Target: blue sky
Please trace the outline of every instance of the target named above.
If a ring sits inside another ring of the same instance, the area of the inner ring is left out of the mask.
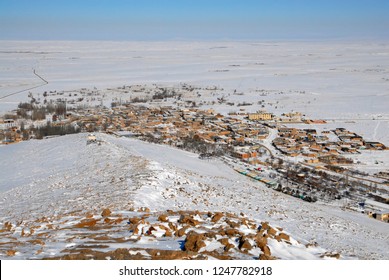
[[[389,0],[235,0],[115,0],[0,0],[0,39],[35,40],[173,40],[177,39],[190,40],[242,40],[277,39],[389,39]]]

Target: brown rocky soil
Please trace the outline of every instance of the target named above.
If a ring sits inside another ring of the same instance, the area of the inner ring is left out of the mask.
[[[272,227],[266,222],[261,222],[249,219],[243,215],[236,215],[232,213],[188,211],[175,211],[153,212],[147,208],[141,208],[137,210],[116,212],[112,209],[105,208],[96,213],[87,212],[53,217],[42,217],[30,222],[4,222],[0,233],[0,237],[8,242],[0,243],[0,256],[7,258],[22,258],[24,251],[33,249],[36,258],[47,259],[66,259],[70,260],[103,259],[121,260],[154,259],[162,260],[189,259],[248,259],[269,260],[276,259],[271,250],[270,239],[274,242],[281,242],[286,246],[298,243],[281,228]],[[341,258],[338,253],[324,253],[317,257]],[[58,249],[55,255],[51,255],[50,246],[54,243]],[[154,244],[166,244],[161,247]],[[307,250],[312,247],[307,244]]]

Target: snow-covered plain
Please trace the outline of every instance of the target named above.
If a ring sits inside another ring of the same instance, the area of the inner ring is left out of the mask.
[[[224,89],[223,93],[217,97],[225,96],[230,102],[250,102],[254,105],[245,107],[246,111],[253,111],[263,108],[256,102],[262,99],[273,104],[265,110],[279,114],[293,110],[302,112],[311,118],[365,120],[358,128],[368,129],[365,136],[372,134],[374,139],[389,143],[388,129],[389,123],[389,44],[377,42],[206,42],[66,42],[34,41],[30,42],[0,41],[0,97],[25,89],[35,88],[0,100],[0,114],[15,107],[21,101],[28,100],[27,96],[30,91],[36,96],[46,91],[77,90],[81,88],[100,89],[135,84],[157,84],[174,85],[180,83],[187,83],[199,86],[217,86]],[[229,106],[216,104],[215,109],[224,113],[235,110]],[[33,74],[33,69],[48,81],[47,85]],[[235,89],[244,95],[232,94]],[[372,119],[381,119],[380,124]],[[207,99],[207,95],[200,98]]]
[[[220,211],[239,214],[243,212],[250,218],[269,222],[274,226],[278,226],[304,244],[317,242],[321,247],[331,252],[338,252],[345,258],[378,259],[389,259],[389,238],[388,225],[356,212],[345,212],[338,207],[308,203],[268,189],[263,185],[237,173],[220,161],[202,161],[194,154],[169,147],[152,144],[129,138],[118,138],[100,133],[97,137],[103,141],[101,145],[86,145],[86,134],[77,134],[42,140],[34,140],[20,144],[0,147],[1,158],[0,163],[1,176],[0,211],[2,228],[7,221],[19,226],[20,230],[0,242],[10,242],[10,237],[19,238],[21,228],[29,223],[41,218],[80,215],[88,213],[101,213],[102,209],[108,208],[117,212],[128,211],[133,208],[148,207],[151,211],[178,210]],[[72,245],[67,243],[64,237],[57,240],[51,240],[49,253],[54,257],[62,250]],[[271,244],[280,254],[281,258],[293,259],[303,255],[293,255],[293,250],[282,251],[277,244]],[[15,255],[15,258],[37,258],[34,248]],[[17,172],[23,173],[16,177]],[[24,155],[16,157],[12,155]]]

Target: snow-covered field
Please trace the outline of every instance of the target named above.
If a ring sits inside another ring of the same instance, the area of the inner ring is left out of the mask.
[[[388,106],[389,102],[389,44],[377,42],[133,42],[53,42],[38,41],[26,42],[0,41],[0,97],[25,89],[35,88],[0,100],[0,114],[15,107],[19,102],[28,100],[27,95],[30,90],[36,96],[45,91],[91,89],[95,87],[102,90],[106,88],[135,84],[157,84],[174,85],[180,83],[187,83],[199,86],[217,86],[225,91],[213,98],[225,96],[229,102],[253,102],[252,106],[243,107],[248,111],[255,111],[262,108],[256,101],[263,100],[273,104],[265,107],[266,110],[279,114],[293,110],[300,111],[313,118],[356,120],[358,128],[366,131],[365,136],[372,132],[372,138],[389,144],[388,128],[389,124]],[[224,114],[236,109],[224,104],[220,105],[215,108]],[[33,69],[48,82],[47,86],[33,73]],[[235,89],[244,95],[233,95]],[[365,119],[360,125],[358,119]],[[374,118],[382,121],[369,121]],[[200,98],[207,99],[207,95]]]
[[[106,207],[117,213],[127,213],[132,209],[147,207],[152,211],[176,210],[192,210],[220,212],[243,213],[251,219],[270,222],[274,227],[281,227],[296,240],[304,244],[316,242],[328,252],[338,252],[344,258],[379,259],[389,259],[389,233],[387,224],[371,219],[360,213],[343,211],[339,207],[308,203],[274,191],[235,172],[222,162],[201,160],[194,154],[169,147],[146,143],[138,140],[98,134],[98,138],[103,141],[101,145],[86,145],[86,134],[78,134],[43,140],[33,140],[15,145],[0,146],[1,159],[0,204],[1,227],[6,228],[6,222],[12,223],[15,228],[11,235],[2,232],[2,248],[9,242],[25,238],[20,236],[22,229],[44,217],[66,223],[72,216],[84,216],[88,213],[101,213]],[[41,256],[54,257],[62,250],[72,246],[72,242],[62,236],[53,235],[47,248],[40,252]],[[22,252],[16,253],[13,258],[41,258],[36,254],[37,246],[24,247]],[[285,247],[284,255],[280,253],[279,257],[288,259],[299,258],[301,250],[289,250]],[[282,252],[281,244],[270,242],[276,252]],[[125,243],[125,249],[135,245]],[[1,258],[7,257],[3,251]]]

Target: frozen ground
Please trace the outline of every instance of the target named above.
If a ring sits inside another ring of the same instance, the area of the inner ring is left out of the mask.
[[[225,90],[213,98],[225,96],[229,102],[253,102],[252,106],[243,107],[248,111],[254,111],[262,108],[256,101],[263,100],[272,104],[264,109],[278,114],[292,110],[301,111],[311,118],[365,120],[362,129],[377,128],[373,133],[373,138],[388,143],[389,137],[387,133],[389,114],[387,108],[389,104],[389,47],[388,43],[368,42],[241,42],[37,42],[0,41],[0,97],[28,88],[39,87],[0,100],[0,114],[13,108],[22,100],[26,100],[29,91],[36,95],[46,91],[77,90],[81,88],[100,89],[135,84],[161,84],[172,85],[180,83],[187,83],[200,86],[217,86]],[[224,113],[238,109],[223,105],[213,107]],[[33,69],[48,81],[47,86],[33,73]],[[233,95],[235,89],[244,95]],[[369,121],[373,119],[381,119],[381,123]],[[205,100],[213,96],[201,96]]]
[[[117,211],[128,211],[132,208],[147,207],[152,211],[177,210],[221,211],[239,214],[243,212],[250,218],[269,222],[275,226],[280,226],[296,240],[306,244],[316,242],[325,250],[339,252],[344,258],[378,259],[389,259],[389,233],[387,224],[371,219],[360,213],[342,211],[340,206],[313,204],[276,192],[235,172],[221,162],[201,160],[194,154],[169,147],[145,143],[134,139],[118,138],[99,133],[97,137],[103,141],[102,145],[86,145],[86,134],[77,134],[38,141],[34,140],[19,144],[0,147],[1,158],[0,207],[1,227],[5,227],[7,221],[19,226],[19,232],[15,232],[13,237],[19,238],[21,226],[43,217],[54,217],[63,222],[59,217],[101,212],[105,207]],[[54,253],[68,245],[62,237],[61,241],[53,241]],[[16,258],[32,257],[35,253],[31,250]],[[4,238],[2,247],[10,240]],[[296,258],[290,255],[284,258]]]
[[[368,140],[380,141],[389,146],[389,45],[385,43],[297,42],[268,42],[264,43],[244,42],[16,42],[0,41],[0,114],[15,108],[20,101],[28,101],[28,92],[41,97],[44,91],[79,90],[84,88],[101,90],[135,84],[148,84],[175,85],[183,83],[205,87],[217,86],[220,90],[203,90],[200,100],[212,101],[224,96],[229,102],[248,102],[254,105],[241,107],[248,112],[264,109],[279,115],[292,110],[301,112],[312,118],[321,118],[329,120],[322,128],[344,127],[360,134]],[[73,212],[83,213],[90,211],[99,214],[104,207],[126,212],[133,207],[148,207],[154,211],[189,209],[187,210],[243,212],[253,219],[269,221],[276,226],[281,226],[298,241],[314,242],[331,251],[337,251],[346,257],[366,259],[389,259],[389,225],[368,218],[363,214],[342,211],[340,205],[330,206],[307,203],[268,189],[258,183],[238,174],[219,161],[200,161],[196,155],[168,147],[148,144],[135,140],[98,135],[105,142],[100,146],[86,146],[85,135],[80,134],[38,141],[30,141],[8,146],[0,146],[0,214],[2,226],[8,221],[22,224],[44,216],[69,215]],[[375,154],[363,154],[366,165],[360,168],[376,170]],[[212,107],[225,114],[240,108],[217,103]],[[387,152],[377,160],[381,168],[387,166]],[[45,85],[33,72],[34,70],[49,82]],[[25,257],[31,257],[33,251],[27,251]],[[262,100],[266,103],[264,108],[257,102]],[[68,246],[63,243],[52,246]]]

